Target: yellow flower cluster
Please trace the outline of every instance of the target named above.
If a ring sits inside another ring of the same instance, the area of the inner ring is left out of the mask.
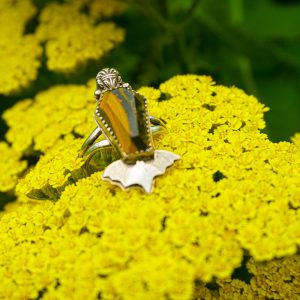
[[[66,184],[78,179],[84,177],[85,173],[80,169],[84,162],[78,155],[79,149],[83,142],[80,138],[75,140],[72,136],[68,136],[63,139],[58,141],[56,145],[51,149],[45,155],[41,157],[36,166],[26,175],[25,179],[21,180],[16,191],[19,193],[28,195],[32,198],[43,199],[57,199]],[[55,157],[55,161],[52,159]]]
[[[90,15],[93,19],[97,20],[100,18],[107,18],[116,15],[120,14],[124,11],[127,6],[123,1],[115,0],[108,0],[110,1],[104,0],[93,0],[86,3],[89,5]]]
[[[63,4],[52,2],[39,12],[30,0],[1,0],[0,7],[0,75],[1,79],[0,86],[0,94],[9,95],[27,87],[36,79],[41,62],[42,44],[45,45],[48,69],[52,71],[63,72],[75,71],[76,68],[83,65],[90,60],[95,60],[99,59],[116,45],[124,40],[124,30],[118,27],[112,22],[98,22],[102,18],[121,13],[125,8],[124,4],[116,0],[102,1],[73,0]],[[26,34],[26,24],[39,13],[39,22],[36,31],[30,34]]]
[[[292,138],[292,142],[298,145],[299,147],[300,145],[300,133],[296,133]]]
[[[212,289],[200,282],[196,287],[195,292],[195,300],[215,300],[219,299],[228,300],[236,299],[241,300],[256,299],[260,300],[271,299],[300,299],[300,274],[299,270],[300,260],[300,255],[295,255],[275,260],[269,262],[259,263],[255,262],[252,258],[247,264],[247,268],[243,270],[247,275],[247,279],[243,281],[238,279],[233,279],[217,280]]]
[[[40,24],[37,31],[37,35],[41,41],[46,42],[47,65],[49,70],[61,72],[69,72],[90,60],[95,60],[100,58],[117,44],[123,41],[124,35],[123,29],[116,27],[114,23],[109,22],[105,22],[95,25],[96,20],[81,12],[81,1],[75,1],[64,4],[50,3],[42,12],[40,18]],[[106,8],[109,8],[108,14],[113,14],[114,10],[113,7],[107,4],[101,6],[103,15],[107,12]],[[101,11],[98,10],[99,16],[101,16]]]
[[[251,259],[247,265],[250,273],[254,276],[251,280],[251,285],[252,289],[256,295],[262,296],[268,299],[296,299],[300,298],[300,274],[299,270],[300,262],[300,256],[297,255],[292,256],[268,262],[261,263],[257,264]]]
[[[95,101],[93,97],[94,80],[92,86],[91,82],[88,86],[82,85],[61,85],[55,86],[46,91],[41,92],[36,95],[34,99],[28,99],[21,101],[3,114],[3,118],[7,122],[9,129],[6,135],[7,140],[11,143],[13,148],[21,151],[28,152],[35,150],[44,152],[55,145],[58,140],[63,136],[70,134],[72,132],[84,136],[88,130],[92,130],[95,126],[92,118]]]
[[[16,184],[18,179],[18,175],[23,171],[24,171],[27,165],[26,161],[20,161],[21,153],[14,150],[10,148],[8,144],[4,142],[0,142],[0,151],[1,155],[0,166],[0,174],[1,172],[0,181],[0,192],[7,192],[13,189]]]
[[[29,200],[23,195],[2,214],[0,225],[0,251],[3,259],[0,265],[0,273],[3,283],[0,287],[0,298],[11,299],[97,299],[193,299],[195,284],[202,286],[199,298],[219,297],[225,299],[256,299],[289,297],[292,289],[300,288],[296,272],[300,257],[294,256],[300,243],[299,227],[300,213],[300,146],[296,143],[273,143],[259,130],[264,127],[263,114],[267,109],[253,97],[234,87],[216,86],[209,76],[186,75],[174,77],[156,89],[146,87],[138,90],[149,99],[150,113],[167,121],[167,130],[154,139],[156,148],[169,150],[180,155],[181,159],[163,176],[157,177],[154,192],[150,195],[133,189],[126,192],[101,179],[101,171],[83,179],[79,170],[83,162],[77,158],[76,153],[82,141],[74,132],[87,136],[93,128],[92,122],[87,126],[81,124],[92,118],[94,104],[90,104],[87,91],[92,95],[93,89],[90,83],[86,86],[58,86],[39,94],[35,100],[25,100],[4,115],[11,128],[7,135],[14,149],[20,144],[18,120],[26,110],[21,133],[26,132],[29,140],[23,152],[33,140],[35,149],[46,151],[45,155],[17,187],[18,193],[33,191],[35,198],[41,192],[51,197],[56,192],[57,202]],[[241,265],[245,253],[251,256],[247,266],[252,276],[250,285],[229,276]],[[218,291],[212,291],[205,284],[217,278]],[[281,266],[280,276],[276,273],[277,263]],[[53,123],[54,137],[48,128]],[[69,125],[64,123],[64,118],[70,118]],[[259,261],[271,261],[266,266]],[[32,127],[35,121],[38,128]]]
[[[20,89],[25,88],[36,78],[40,63],[39,59],[41,55],[42,50],[36,37],[31,34],[24,35],[24,30],[27,23],[34,15],[36,11],[30,0],[2,0],[0,4],[0,75],[1,79],[0,86],[0,94],[8,95]]]

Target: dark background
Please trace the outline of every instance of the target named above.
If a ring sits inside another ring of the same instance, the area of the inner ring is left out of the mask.
[[[267,127],[265,131],[273,141],[289,140],[293,134],[300,131],[300,0],[295,0],[153,0],[137,0],[133,1],[122,1],[128,3],[128,9],[120,15],[111,19],[126,31],[126,40],[98,62],[88,62],[85,66],[81,66],[71,74],[60,74],[47,71],[45,55],[37,79],[29,88],[9,97],[0,96],[0,113],[25,97],[32,97],[39,91],[59,83],[85,83],[103,67],[114,67],[118,69],[125,81],[129,82],[136,88],[145,85],[157,86],[162,82],[177,74],[195,73],[211,75],[218,84],[234,85],[253,95],[272,109],[266,115]],[[34,32],[38,24],[38,13],[28,24],[25,33]],[[47,0],[34,0],[35,5],[41,9],[51,1]],[[0,139],[3,139],[7,127],[1,119],[0,124]]]

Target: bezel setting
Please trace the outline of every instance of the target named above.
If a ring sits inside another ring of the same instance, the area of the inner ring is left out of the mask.
[[[146,98],[141,94],[132,89],[128,83],[122,83],[122,85],[117,88],[123,88],[128,90],[133,93],[134,97],[138,98],[144,102],[143,122],[146,124],[147,144],[147,147],[144,151],[144,149],[136,151],[133,153],[127,153],[122,146],[118,140],[113,130],[109,125],[104,119],[101,114],[99,107],[103,99],[105,93],[111,91],[115,90],[116,88],[112,89],[107,89],[101,93],[97,102],[97,106],[95,110],[95,114],[94,117],[97,124],[102,130],[103,134],[105,135],[108,140],[110,140],[113,146],[120,154],[123,160],[128,163],[135,163],[139,159],[146,160],[153,159],[154,151],[153,142],[151,132],[151,127],[150,118],[148,110],[148,104]]]

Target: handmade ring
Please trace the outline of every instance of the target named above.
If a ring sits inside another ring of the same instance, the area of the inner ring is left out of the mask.
[[[79,155],[86,159],[85,166],[88,173],[107,167],[102,175],[103,179],[109,180],[112,184],[116,184],[125,189],[132,186],[137,186],[141,187],[148,193],[152,192],[153,182],[153,178],[164,173],[167,167],[173,164],[175,160],[179,159],[179,156],[171,152],[160,150],[155,150],[153,146],[152,135],[162,130],[165,127],[163,121],[149,115],[146,98],[132,89],[128,83],[124,83],[118,72],[112,68],[105,68],[98,73],[96,79],[96,87],[95,96],[97,104],[94,117],[98,127],[92,132],[83,144]],[[95,142],[102,133],[106,137],[103,141]]]
[[[84,157],[86,162],[84,167],[88,174],[94,173],[94,172],[103,170],[107,166],[113,161],[120,158],[118,154],[114,150],[112,144],[106,139],[96,142],[96,140],[100,137],[102,133],[101,129],[97,126],[83,144],[80,151],[79,156]],[[151,133],[154,134],[160,133],[165,127],[161,120],[155,118],[150,115],[150,120],[153,125],[151,126]],[[159,125],[154,125],[155,124],[161,124]]]
[[[99,149],[103,147],[112,146],[108,140],[104,140],[100,142],[102,143],[97,143],[97,146],[93,145],[97,139],[101,136],[102,132],[102,131],[99,126],[97,126],[83,144],[80,151],[80,156],[85,156],[90,155],[91,149]],[[151,124],[151,132],[152,134],[156,134],[162,131],[165,127],[163,121],[152,116],[149,116]]]

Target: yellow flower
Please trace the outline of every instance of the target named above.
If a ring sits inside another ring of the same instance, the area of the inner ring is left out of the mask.
[[[34,168],[27,174],[25,178],[21,180],[18,186],[17,191],[23,194],[29,194],[31,197],[41,199],[57,199],[65,185],[69,181],[73,181],[83,177],[86,174],[80,169],[84,162],[83,162],[82,158],[78,157],[78,152],[83,141],[79,139],[74,140],[70,135],[65,138],[57,142],[57,144],[42,157]]]
[[[25,169],[27,165],[26,161],[20,160],[22,154],[10,148],[8,144],[4,142],[0,142],[0,154],[1,152],[0,170],[1,174],[0,179],[0,192],[6,192],[12,190],[16,184],[18,179],[18,175]]]
[[[294,255],[286,258],[275,260],[265,263],[255,263],[252,258],[247,264],[247,267],[250,273],[253,274],[253,278],[251,280],[251,288],[254,292],[254,293],[268,298],[281,299],[296,299],[300,296],[300,292],[299,281],[300,280],[299,271],[300,255]]]
[[[84,86],[68,85],[55,86],[46,91],[42,91],[36,95],[35,99],[31,100],[28,99],[21,101],[13,107],[5,112],[3,116],[10,128],[6,134],[7,140],[11,143],[13,148],[19,151],[32,151],[32,149],[44,152],[55,145],[62,135],[67,135],[75,132],[76,134],[85,135],[88,130],[92,130],[95,125],[92,118],[93,110],[95,106],[95,101],[92,96],[93,90]]]
[[[23,35],[24,29],[27,23],[33,16],[36,12],[36,8],[32,4],[30,0],[19,0],[15,1],[7,0],[2,0],[0,6],[0,74],[1,78],[0,87],[0,94],[8,95],[21,89],[28,87],[30,83],[36,79],[38,70],[40,63],[39,59],[41,55],[42,50],[36,37],[30,34]]]
[[[0,20],[1,30],[1,37],[11,38],[11,36],[22,36],[24,29],[24,27],[30,18],[32,18],[36,12],[36,8],[32,4],[30,0],[3,0],[0,4],[0,12],[1,16]]]
[[[108,21],[99,23],[99,17],[110,17],[123,11],[127,5],[118,1],[97,1],[75,0],[62,4],[52,2],[40,11],[33,5],[31,0],[2,0],[0,6],[0,74],[1,78],[0,87],[0,94],[10,95],[28,87],[37,77],[44,45],[47,58],[47,66],[49,70],[59,72],[75,72],[77,68],[92,60],[98,60],[124,40],[124,30],[118,27],[113,23]],[[39,21],[36,31],[30,34],[26,34],[26,24],[39,13]],[[91,13],[83,12],[84,8]]]
[[[102,171],[84,178],[83,160],[78,159],[78,151],[84,139],[79,136],[87,136],[93,128],[92,114],[94,109],[93,87],[90,81],[86,86],[67,85],[54,87],[38,94],[34,100],[25,100],[4,114],[10,128],[7,135],[13,149],[31,153],[30,143],[44,154],[17,186],[18,201],[1,214],[0,231],[0,251],[5,257],[0,268],[0,275],[6,274],[8,288],[4,291],[0,289],[0,298],[8,295],[12,298],[36,297],[41,290],[45,299],[69,299],[76,294],[79,298],[128,299],[194,299],[253,299],[276,298],[291,299],[292,291],[298,296],[299,280],[297,248],[300,244],[299,227],[300,149],[296,143],[272,143],[260,130],[264,125],[263,114],[267,109],[253,97],[238,89],[215,85],[211,78],[206,76],[177,76],[162,84],[159,89],[141,87],[140,92],[149,98],[150,113],[166,121],[166,131],[154,137],[156,149],[168,149],[181,155],[181,160],[156,180],[153,193],[149,195],[135,189],[126,192],[101,179]],[[57,202],[28,200],[23,193],[36,197],[55,198]],[[236,278],[240,266],[249,275],[245,282]],[[242,261],[246,255],[251,257],[246,266]],[[20,132],[26,132],[26,138],[18,136]],[[22,138],[27,140],[22,148]]]
[[[77,5],[76,0],[65,4],[51,3],[42,11],[40,18],[40,24],[37,31],[37,35],[41,41],[45,41],[46,45],[47,65],[49,70],[60,72],[66,72],[75,71],[75,68],[86,63],[89,60],[96,60],[100,58],[107,52],[111,50],[114,46],[123,41],[124,35],[124,31],[116,26],[114,23],[105,22],[95,25],[92,18],[81,12],[81,5]],[[102,4],[102,8],[104,15],[106,11]],[[105,4],[109,7],[114,11],[112,6]]]
[[[125,10],[127,5],[123,1],[117,0],[108,0],[110,1],[104,0],[94,0],[90,1],[87,1],[87,5],[89,6],[90,12],[90,16],[94,19],[96,20],[101,18],[105,18],[120,14]]]
[[[296,145],[300,145],[300,133],[296,133],[292,138],[292,142],[296,144]]]

